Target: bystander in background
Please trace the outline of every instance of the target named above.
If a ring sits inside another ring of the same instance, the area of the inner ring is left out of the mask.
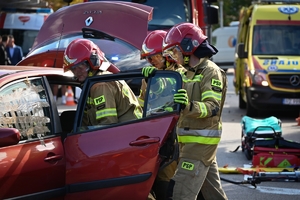
[[[7,54],[6,49],[5,50],[7,43],[7,37],[5,34],[4,36],[0,36],[0,65],[10,65],[10,61]]]
[[[6,50],[8,56],[11,62],[11,65],[15,65],[20,61],[23,59],[23,52],[21,47],[15,44],[14,36],[12,35],[8,35]]]

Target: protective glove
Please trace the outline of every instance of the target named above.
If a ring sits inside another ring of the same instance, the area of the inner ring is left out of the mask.
[[[155,73],[157,69],[155,67],[149,66],[148,67],[144,67],[142,68],[142,72],[143,76],[147,78],[153,76],[154,76]]]
[[[181,104],[183,106],[180,108],[184,109],[188,104],[188,102],[189,102],[187,93],[185,89],[180,89],[177,91],[178,92],[174,94],[174,102],[177,103]]]

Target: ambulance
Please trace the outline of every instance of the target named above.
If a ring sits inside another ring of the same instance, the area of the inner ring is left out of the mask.
[[[212,32],[212,44],[218,49],[218,53],[212,57],[212,60],[220,67],[224,70],[226,71],[230,68],[233,68],[233,66],[235,58],[235,48],[237,40],[238,22],[233,21],[235,22],[231,22],[229,26],[221,27],[220,27],[216,29]]]
[[[242,8],[240,14],[240,20],[237,39],[236,58],[234,68],[234,78],[233,82],[236,94],[239,96],[239,107],[246,110],[246,115],[254,117],[260,115],[266,110],[289,110],[298,115],[300,110],[300,15],[300,0],[261,0],[246,8]]]
[[[21,47],[23,51],[24,57],[29,52],[40,29],[42,25],[47,18],[54,11],[50,8],[1,8],[0,17],[0,36],[7,35],[13,35],[15,39],[15,44]]]

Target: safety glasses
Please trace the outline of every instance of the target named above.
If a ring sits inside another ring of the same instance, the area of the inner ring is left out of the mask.
[[[86,71],[88,70],[88,66],[87,61],[83,61],[71,67],[70,70],[74,73],[79,72]]]
[[[167,58],[167,60],[172,61],[178,62],[180,60],[179,56],[181,56],[181,51],[180,46],[179,48],[176,44],[176,46],[169,47],[169,48],[164,50],[163,52],[163,56]]]

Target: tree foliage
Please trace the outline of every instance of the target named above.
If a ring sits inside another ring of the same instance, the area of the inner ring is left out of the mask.
[[[230,22],[234,21],[238,21],[239,19],[239,12],[242,7],[247,7],[251,5],[252,1],[253,0],[223,0],[223,22],[224,26],[228,26]],[[222,0],[219,0],[218,3],[221,1]]]
[[[62,0],[47,0],[52,9],[55,11],[62,7],[67,6],[68,6],[67,0],[66,1]],[[71,1],[70,5],[84,2],[84,0],[69,0]]]

